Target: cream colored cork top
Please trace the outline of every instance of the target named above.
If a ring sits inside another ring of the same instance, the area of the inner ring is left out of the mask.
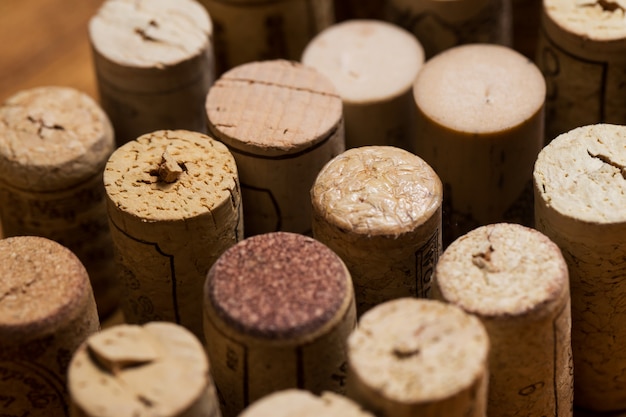
[[[122,211],[149,221],[178,220],[194,217],[211,211],[214,207],[231,198],[231,193],[237,186],[237,169],[233,156],[223,144],[201,133],[182,130],[170,131],[164,130],[147,134],[118,148],[111,156],[104,171],[104,184],[109,199]]]
[[[424,61],[424,50],[414,35],[399,27],[382,21],[370,20],[352,20],[333,25],[316,36],[307,46],[302,57],[302,62],[317,69],[333,82],[344,102],[361,104],[386,100],[396,97],[410,90]]]
[[[295,62],[279,60],[248,63],[234,68],[222,75],[211,88],[207,96],[206,105],[209,126],[216,138],[237,150],[267,156],[285,155],[305,150],[330,137],[338,128],[342,119],[342,101],[331,82],[316,70]]]
[[[534,178],[536,190],[544,203],[562,215],[580,221],[597,224],[621,223],[626,221],[626,138],[626,126],[599,124],[579,127],[557,137],[540,152],[534,168]]]
[[[515,316],[553,311],[549,306],[558,307],[568,289],[568,273],[566,264],[558,247],[548,238],[536,230],[515,224],[500,223],[480,227],[459,238],[448,247],[439,260],[435,270],[436,285],[444,300],[460,307],[466,311],[484,317]]]
[[[380,304],[362,315],[356,330],[351,334],[348,340],[350,366],[364,383],[386,399],[407,404],[435,401],[448,398],[473,385],[485,372],[489,346],[489,340],[485,329],[477,318],[452,305],[433,300],[404,298]]]
[[[621,40],[624,44],[626,40],[626,0],[544,0],[544,9],[546,14],[559,26],[564,30],[583,38],[585,42],[594,41],[606,41]]]
[[[95,101],[85,94],[71,88],[50,86],[25,90],[10,97],[0,108],[0,177],[14,187],[36,191],[52,191],[69,188],[101,172],[107,159],[115,147],[115,143],[112,128],[108,118]]]
[[[418,156],[398,148],[387,146],[367,146],[348,150],[333,159],[321,170],[311,191],[312,202],[317,212],[321,213],[328,221],[341,228],[365,235],[397,235],[414,230],[430,218],[441,205],[443,194],[441,181],[432,168]]]
[[[200,3],[190,0],[106,0],[89,23],[89,32],[92,43],[97,52],[113,62],[127,66],[143,68],[164,67],[174,65],[200,54],[209,44],[212,31],[212,24],[206,11]]]
[[[209,366],[202,346],[190,332],[176,324],[164,322],[152,322],[142,326],[122,324],[107,329],[90,337],[75,353],[68,370],[68,386],[73,402],[82,410],[92,417],[177,416],[195,403],[207,389],[209,382]]]
[[[46,334],[51,334],[61,326],[67,325],[69,321],[78,317],[83,311],[85,300],[89,299],[92,290],[87,272],[78,258],[67,248],[51,240],[42,237],[28,236],[21,236],[0,239],[0,315],[0,344],[21,342],[26,338],[32,338]]]
[[[501,132],[518,126],[540,111],[545,101],[546,85],[542,74],[533,62],[517,52],[504,46],[483,44],[472,44],[452,48],[430,59],[423,67],[414,86],[414,96],[418,107],[424,114],[435,122],[455,131],[479,134]]]

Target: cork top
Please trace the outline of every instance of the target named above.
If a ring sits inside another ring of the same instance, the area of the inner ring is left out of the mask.
[[[84,412],[91,417],[177,416],[192,406],[206,391],[209,381],[209,366],[202,346],[190,332],[177,324],[162,322],[152,322],[142,326],[121,324],[107,329],[90,337],[75,353],[68,370],[68,386],[73,402]]]
[[[442,255],[436,267],[434,279],[438,290],[445,301],[456,305],[468,312],[485,317],[516,316],[528,315],[532,313],[541,314],[552,312],[565,302],[569,287],[567,266],[559,248],[548,238],[536,230],[515,224],[500,223],[480,227],[469,232],[452,243]]]
[[[545,79],[534,63],[514,50],[503,46],[484,44],[472,44],[451,48],[430,59],[423,67],[418,75],[414,88],[414,95],[418,108],[428,117],[438,124],[453,130],[473,134],[496,133],[516,127],[529,119],[543,108],[546,91]]]
[[[336,131],[342,119],[342,101],[330,81],[316,70],[295,62],[280,60],[247,63],[234,68],[222,75],[210,89],[206,101],[209,128],[218,139],[236,150],[266,156],[273,156],[290,154],[305,150],[327,139]]]
[[[295,416],[302,417],[374,417],[368,412],[363,410],[353,401],[343,396],[330,392],[324,392],[318,397],[307,391],[295,389],[288,389],[265,396],[251,405],[242,412],[238,417],[291,417]]]
[[[424,61],[424,50],[414,35],[396,25],[376,20],[351,20],[330,26],[310,41],[302,56],[302,62],[317,69],[333,82],[344,102],[361,104],[386,100],[396,97],[410,90]]]
[[[206,11],[200,3],[190,0],[106,0],[89,23],[89,33],[92,44],[97,53],[120,65],[142,68],[163,68],[174,65],[198,55],[208,47],[212,30],[212,24]]]
[[[583,222],[598,224],[606,224],[626,222],[626,150],[626,126],[599,124],[580,127],[558,136],[539,153],[534,169],[534,179],[537,196],[547,205],[562,215]]]
[[[111,155],[104,172],[104,183],[108,198],[119,210],[148,221],[180,220],[211,212],[215,207],[231,198],[231,192],[238,187],[237,169],[233,156],[223,144],[201,133],[182,130],[169,131],[165,130],[143,135],[136,140],[128,142],[119,148]]]
[[[92,299],[90,282],[87,272],[78,258],[67,248],[51,240],[42,237],[28,236],[21,236],[0,239],[0,315],[0,343],[12,342],[17,343],[26,339],[52,333],[60,327],[84,313],[85,299]]]
[[[486,371],[489,341],[485,328],[477,318],[452,305],[432,300],[409,298],[402,298],[381,304],[368,311],[361,317],[358,328],[348,337],[348,355],[350,368],[363,383],[379,395],[387,399],[405,404],[416,404],[446,399],[473,385]]]
[[[65,189],[84,181],[101,172],[108,157],[115,148],[113,132],[109,119],[95,101],[85,94],[71,88],[50,86],[24,90],[10,97],[0,108],[0,178],[12,186],[23,189],[35,191],[55,191]]]
[[[295,339],[315,333],[334,317],[341,309],[350,293],[351,280],[346,268],[338,256],[323,244],[309,237],[293,233],[276,232],[255,236],[245,239],[226,251],[210,269],[205,286],[206,299],[225,323],[241,333],[265,339]]]
[[[441,206],[443,194],[441,181],[432,168],[418,156],[401,149],[388,146],[367,146],[348,150],[333,159],[321,170],[311,191],[312,202],[315,210],[336,226],[356,233],[368,235],[397,235],[414,230],[429,219]]]

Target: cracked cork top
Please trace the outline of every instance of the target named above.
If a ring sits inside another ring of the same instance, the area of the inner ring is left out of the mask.
[[[272,340],[305,337],[320,330],[349,304],[345,301],[350,296],[351,281],[348,271],[339,257],[322,243],[304,235],[282,232],[275,232],[251,237],[240,242],[226,251],[210,269],[205,286],[205,303],[209,303],[223,321],[238,332],[255,337]]]
[[[94,176],[100,174],[108,157],[115,150],[115,145],[112,127],[107,116],[94,100],[85,94],[71,88],[50,86],[25,90],[10,97],[0,108],[0,180],[13,187],[35,191],[54,191],[69,188]]]

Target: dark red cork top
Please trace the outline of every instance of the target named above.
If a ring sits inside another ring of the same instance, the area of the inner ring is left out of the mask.
[[[206,301],[212,305],[221,319],[240,332],[253,336],[271,339],[285,339],[299,337],[317,330],[335,316],[340,309],[348,291],[348,273],[339,257],[325,245],[311,238],[293,233],[277,232],[255,236],[240,242],[225,252],[212,267],[208,274],[205,290]]]

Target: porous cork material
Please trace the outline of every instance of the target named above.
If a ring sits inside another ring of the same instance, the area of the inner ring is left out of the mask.
[[[572,368],[570,298],[567,266],[559,248],[548,238],[536,230],[515,224],[500,223],[477,228],[454,241],[442,255],[436,267],[433,282],[433,297],[457,306],[479,318],[487,330],[491,341],[488,415],[512,415],[521,411],[527,415],[572,415]]]
[[[361,317],[357,328],[348,339],[349,374],[348,379],[348,396],[375,414],[381,416],[413,415],[430,416],[485,416],[488,367],[489,340],[486,330],[478,319],[455,306],[438,301],[409,298],[388,301],[374,308]]]
[[[615,341],[626,338],[624,307],[624,295],[626,291],[626,267],[623,261],[626,251],[624,239],[626,232],[626,217],[623,208],[626,203],[626,183],[624,179],[626,127],[618,125],[599,124],[580,127],[559,136],[542,150],[535,166],[534,174],[537,229],[552,239],[561,249],[569,269],[572,301],[572,345],[574,361],[574,402],[581,407],[598,413],[626,409],[626,382],[622,377],[626,369],[626,355]]]

